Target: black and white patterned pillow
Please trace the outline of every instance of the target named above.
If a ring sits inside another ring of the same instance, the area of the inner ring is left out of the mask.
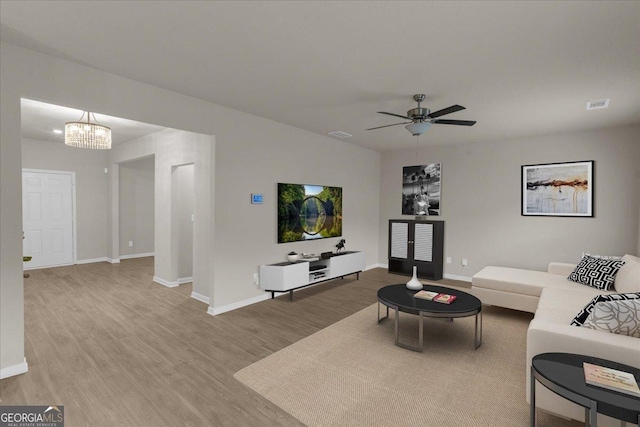
[[[614,301],[627,300],[640,299],[640,292],[638,293],[612,294],[604,295],[600,295],[592,299],[576,316],[571,322],[570,324],[576,326],[582,326],[593,310],[596,304],[602,302]]]
[[[615,275],[626,262],[619,260],[610,260],[592,257],[585,255],[580,261],[572,273],[568,277],[569,280],[605,291],[612,287],[615,279]]]
[[[622,335],[640,338],[640,298],[637,299],[600,302],[595,305],[591,313],[584,322],[583,327],[612,333]]]
[[[585,256],[589,256],[593,258],[603,259],[612,260],[620,260],[623,258],[620,256],[615,256],[603,255],[591,254],[583,252],[581,258],[584,258]]]

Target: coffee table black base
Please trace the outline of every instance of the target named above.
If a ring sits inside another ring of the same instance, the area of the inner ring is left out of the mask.
[[[479,348],[482,343],[482,314],[480,301],[476,299],[478,302],[467,310],[457,311],[441,311],[434,309],[439,303],[428,301],[430,305],[409,307],[397,305],[385,297],[381,295],[379,290],[378,299],[378,324],[389,318],[389,308],[395,310],[395,323],[394,327],[395,343],[397,346],[417,352],[423,352],[424,345],[423,341],[424,317],[440,318],[453,320],[455,318],[475,316],[475,330],[474,345],[475,349]],[[400,342],[399,338],[400,318],[400,311],[419,316],[418,347]],[[466,296],[475,299],[475,297],[460,291],[449,291],[458,295],[458,297]],[[386,315],[380,318],[380,305],[386,306]],[[405,285],[390,285],[393,287],[403,286]],[[437,287],[439,292],[445,288]],[[429,290],[429,285],[424,287]]]

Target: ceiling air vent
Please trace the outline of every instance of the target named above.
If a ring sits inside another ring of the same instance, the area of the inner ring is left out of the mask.
[[[586,110],[591,110],[608,108],[610,99],[600,99],[602,100],[589,101],[587,104]]]
[[[338,138],[345,138],[352,137],[353,135],[340,131],[333,131],[335,132],[331,132],[328,134]]]

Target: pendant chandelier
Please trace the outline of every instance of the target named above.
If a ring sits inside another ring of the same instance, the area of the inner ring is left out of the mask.
[[[85,115],[84,112],[79,121],[65,123],[65,144],[73,147],[95,149],[111,149],[111,128],[98,124],[93,113],[87,112],[87,122],[82,121]],[[91,121],[91,115],[93,115],[93,124]]]

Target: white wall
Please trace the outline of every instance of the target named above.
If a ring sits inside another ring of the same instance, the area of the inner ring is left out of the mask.
[[[119,240],[120,256],[125,255],[145,254],[154,253],[154,157],[148,157],[143,159],[120,164],[119,175]],[[128,246],[129,241],[133,241],[133,247]],[[105,223],[105,234],[107,228]]]
[[[0,197],[0,372],[20,372],[26,370],[24,354],[24,307],[22,267],[22,196],[21,170],[22,166],[21,151],[21,129],[20,108],[21,84],[13,84],[23,78],[19,74],[24,70],[11,67],[11,59],[7,58],[5,45],[0,42],[0,124]]]
[[[640,184],[640,126],[635,126],[502,141],[492,143],[426,148],[420,148],[417,159],[415,150],[387,152],[382,155],[380,221],[379,227],[380,245],[379,257],[382,263],[387,259],[388,231],[388,219],[401,218],[401,178],[403,166],[442,162],[441,217],[435,217],[445,221],[445,256],[453,257],[453,263],[445,266],[445,274],[470,277],[486,265],[510,266],[542,270],[551,261],[577,262],[582,252],[616,255],[635,252],[638,246],[640,198],[639,190]],[[594,175],[595,183],[595,218],[523,217],[520,213],[521,165],[595,159]],[[460,260],[467,257],[469,265],[462,269]],[[428,132],[422,138],[428,138]]]
[[[102,150],[87,150],[66,146],[63,142],[58,143],[27,139],[22,139],[22,167],[32,169],[42,169],[64,171],[72,171],[76,173],[76,221],[77,243],[76,254],[79,261],[106,257],[107,245],[107,199],[108,177],[103,171],[108,165],[109,153]]]
[[[193,228],[192,216],[194,213],[194,165],[184,165],[177,167],[174,171],[175,187],[177,190],[176,198],[172,200],[172,207],[176,213],[175,217],[176,223],[172,227],[176,226],[178,233],[178,277],[179,281],[192,277],[193,273]]]
[[[343,234],[349,250],[362,250],[366,252],[366,266],[378,264],[378,238],[376,231],[378,223],[380,154],[376,152],[272,122],[262,123],[252,121],[244,124],[242,132],[234,144],[217,144],[216,181],[216,236],[215,257],[217,267],[214,272],[214,283],[221,285],[214,287],[214,310],[237,301],[265,295],[253,283],[253,274],[258,270],[258,265],[284,261],[289,251],[317,253],[334,250],[339,238],[281,244],[277,243],[277,182],[335,186],[343,188]],[[263,193],[264,205],[254,205],[250,203],[250,193]]]

